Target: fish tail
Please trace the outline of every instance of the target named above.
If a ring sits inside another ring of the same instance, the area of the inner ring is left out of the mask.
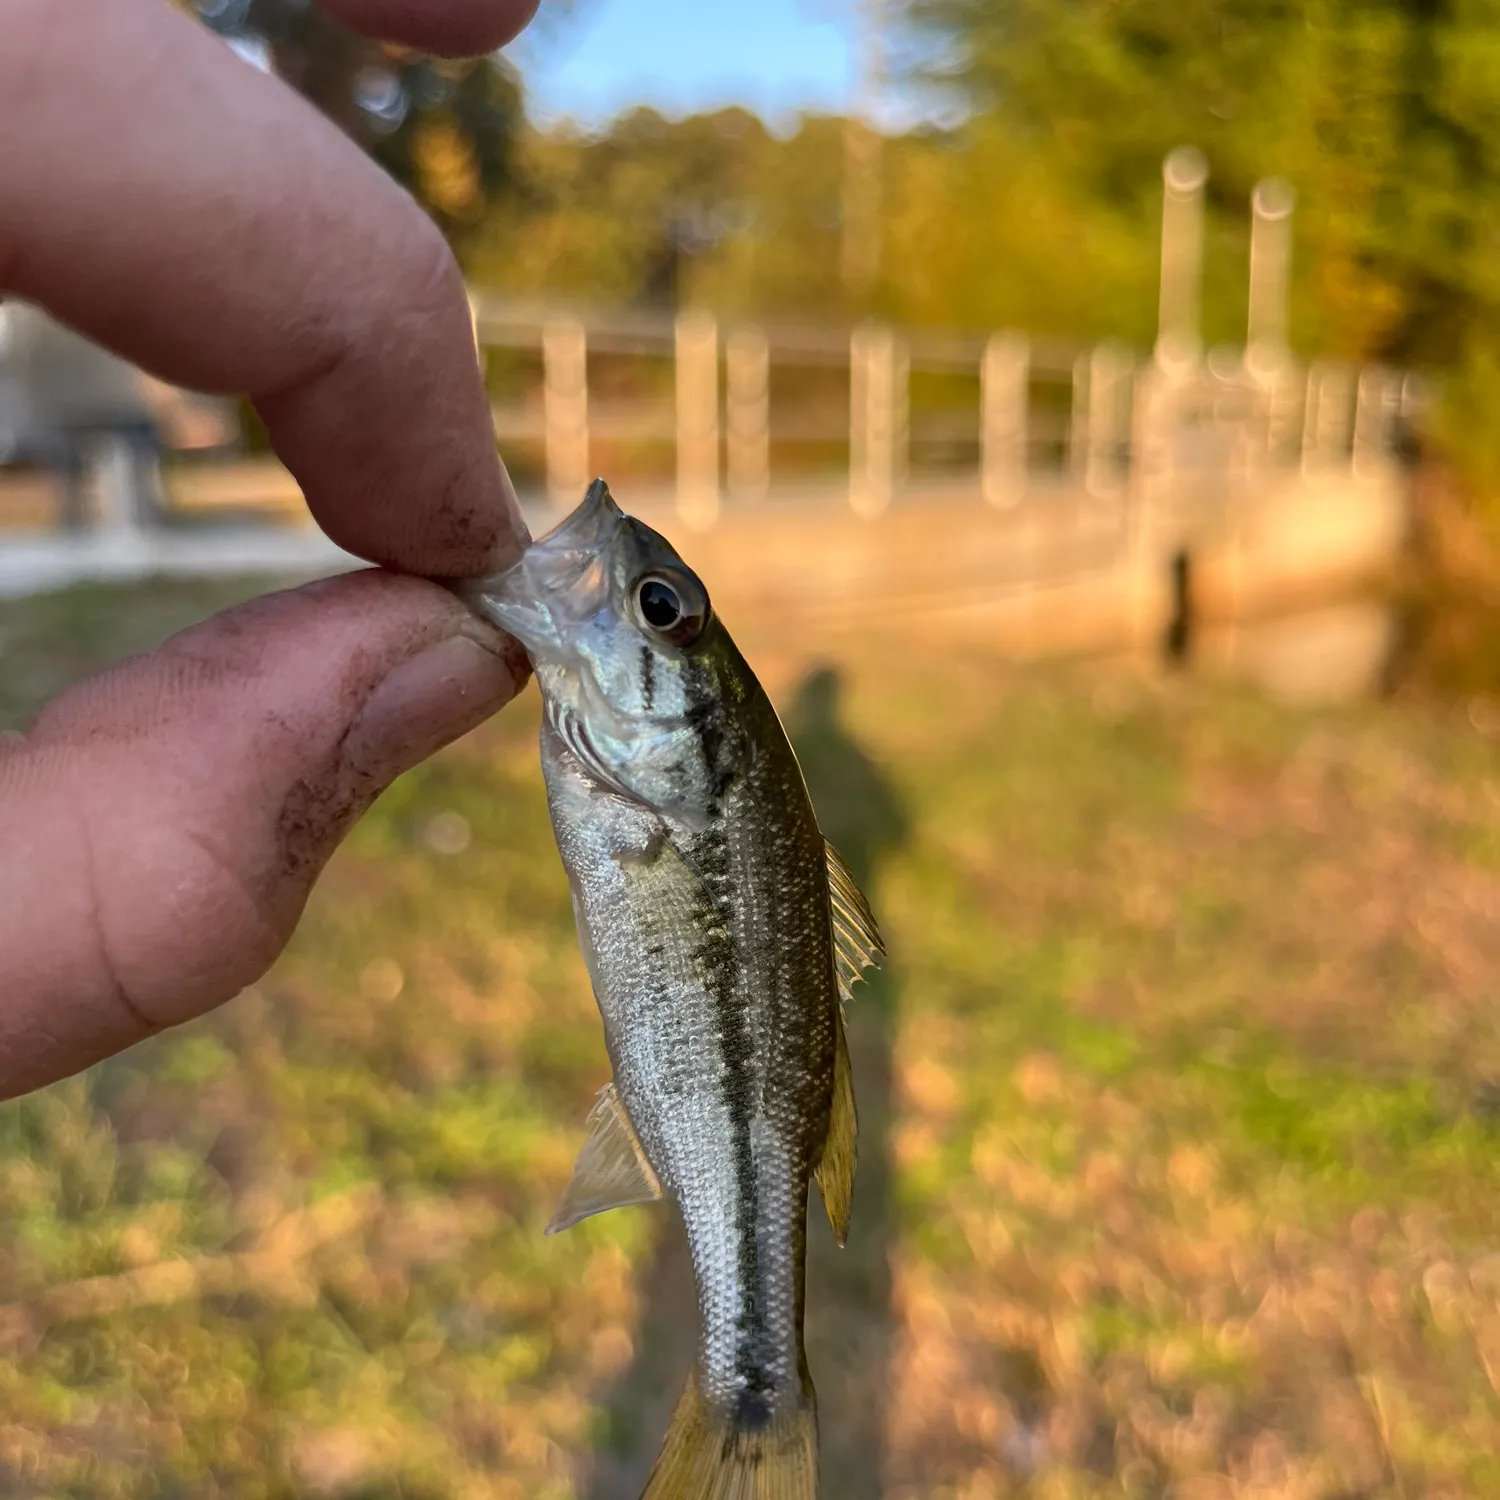
[[[774,1411],[723,1411],[702,1398],[695,1377],[691,1377],[675,1411],[641,1500],[818,1500],[818,1437],[815,1399],[809,1383],[801,1401]]]

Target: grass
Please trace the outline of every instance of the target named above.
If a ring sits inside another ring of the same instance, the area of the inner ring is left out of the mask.
[[[1226,685],[1087,670],[1021,670],[914,646],[908,657],[840,661],[841,697],[791,659],[772,662],[767,679],[794,724],[826,823],[872,884],[893,960],[854,1013],[864,1135],[855,1243],[839,1257],[816,1221],[809,1324],[822,1403],[828,1500],[984,1497],[1459,1497],[1500,1493],[1500,782],[1491,741],[1467,716],[1422,703],[1288,710]],[[551,1241],[541,1235],[607,1066],[541,796],[532,698],[396,786],[349,839],[274,973],[219,1014],[0,1112],[0,1489],[19,1496],[605,1497],[631,1494],[682,1376],[681,1289],[669,1220],[645,1210],[612,1214]],[[240,586],[88,592],[0,608],[0,713],[14,723],[69,677],[239,592]]]

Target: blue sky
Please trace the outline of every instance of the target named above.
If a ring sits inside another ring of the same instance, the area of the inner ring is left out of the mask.
[[[510,51],[525,75],[530,108],[540,118],[569,115],[589,126],[600,125],[630,105],[645,102],[672,116],[737,102],[774,121],[784,122],[799,109],[843,110],[851,102],[857,75],[856,0],[578,0],[549,24],[545,0],[537,28]]]

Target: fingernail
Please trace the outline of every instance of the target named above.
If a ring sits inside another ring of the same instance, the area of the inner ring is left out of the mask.
[[[351,769],[384,783],[393,779],[474,728],[512,699],[528,677],[524,654],[507,638],[480,627],[441,641],[396,667],[374,690],[345,737],[342,748],[344,761]]]

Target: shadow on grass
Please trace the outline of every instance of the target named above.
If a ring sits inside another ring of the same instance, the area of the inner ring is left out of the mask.
[[[808,1358],[819,1393],[823,1500],[869,1500],[880,1493],[893,1336],[890,1267],[892,1211],[886,1143],[891,1109],[890,1049],[896,978],[888,969],[857,990],[848,1025],[860,1119],[859,1163],[851,1234],[845,1251],[835,1247],[815,1192],[809,1206]],[[635,1357],[605,1400],[588,1500],[637,1500],[693,1358],[696,1312],[689,1257],[680,1224],[663,1219],[657,1253],[646,1275]],[[801,683],[786,718],[822,827],[879,913],[881,864],[907,837],[906,811],[875,761],[841,724],[841,680],[835,669],[819,668]]]

